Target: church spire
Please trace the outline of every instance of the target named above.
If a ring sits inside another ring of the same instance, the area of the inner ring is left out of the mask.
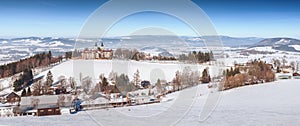
[[[97,50],[98,48],[97,42],[95,42],[95,44],[94,49]]]
[[[102,41],[101,44],[100,50],[103,51],[104,49],[104,45]]]
[[[102,41],[101,43],[101,47],[104,47],[104,45]]]

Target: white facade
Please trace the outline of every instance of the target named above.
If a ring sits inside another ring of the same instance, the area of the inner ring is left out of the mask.
[[[12,106],[5,106],[1,107],[0,105],[0,117],[9,117],[14,116],[13,110],[14,110]]]

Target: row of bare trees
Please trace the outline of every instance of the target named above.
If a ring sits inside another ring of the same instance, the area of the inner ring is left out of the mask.
[[[275,74],[272,69],[272,66],[271,66],[265,62],[256,60],[246,64],[245,66],[238,66],[235,68],[231,68],[224,71],[225,76],[225,80],[224,85],[219,86],[221,87],[220,90],[225,90],[229,89],[246,85],[258,84],[259,83],[270,82],[275,80]]]
[[[291,61],[288,65],[288,61],[285,59],[288,57],[284,57],[280,60],[281,59],[275,59],[277,58],[272,59],[272,61],[273,65],[276,70],[277,73],[280,73],[283,69],[283,68],[287,66],[291,68],[294,73],[299,71],[300,62],[296,61]]]
[[[47,75],[46,76],[46,80],[43,80],[43,78],[37,80],[32,84],[32,88],[33,90],[31,94],[35,96],[46,95],[51,95],[55,92],[49,89],[53,86],[54,79],[53,81],[53,76],[51,71],[48,71]],[[58,78],[58,82],[55,82],[58,84],[57,89],[62,90],[66,90],[66,88],[70,87],[71,89],[75,89],[76,87],[76,82],[74,78],[73,77],[65,78],[65,76],[59,76]],[[66,93],[65,91],[64,93]]]
[[[208,70],[208,68],[207,68],[202,71],[202,75],[200,77],[200,73],[196,70],[197,71],[193,71],[190,67],[185,67],[182,72],[176,71],[175,76],[172,81],[173,85],[173,89],[176,90],[180,90],[184,88],[190,87],[199,84],[200,82],[205,83],[209,83],[211,80]]]

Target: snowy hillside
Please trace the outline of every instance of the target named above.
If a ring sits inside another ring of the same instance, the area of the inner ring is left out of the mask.
[[[153,125],[175,125],[184,126],[188,125],[195,126],[203,125],[218,126],[224,126],[241,125],[245,126],[260,125],[265,125],[280,126],[284,125],[295,126],[300,124],[300,120],[298,118],[300,115],[300,102],[299,98],[300,80],[281,80],[279,81],[257,85],[242,87],[226,91],[221,94],[221,98],[216,108],[212,112],[209,118],[203,121],[199,120],[202,113],[204,103],[208,100],[207,97],[210,92],[205,84],[200,86],[178,92],[174,94],[167,95],[161,103],[139,106],[126,107],[120,108],[87,111],[72,115],[52,116],[44,117],[34,117],[30,116],[26,117],[0,118],[1,125],[24,125],[28,124],[41,126],[46,125],[87,125],[91,126],[102,125],[144,125],[148,126]],[[193,92],[193,94],[186,95],[186,92]],[[191,104],[190,100],[193,100],[193,104]]]
[[[287,51],[298,52],[299,50],[298,46],[296,45],[300,45],[300,40],[295,39],[291,38],[268,38],[270,39],[265,39],[254,45],[251,47],[272,47],[272,49],[274,49],[282,51]]]
[[[162,80],[172,81],[175,76],[176,70],[182,71],[185,67],[189,67],[192,71],[197,69],[200,71],[208,67],[210,68],[210,73],[212,77],[216,76],[221,73],[218,67],[211,66],[207,65],[195,65],[183,64],[176,62],[145,62],[129,61],[107,60],[70,60],[68,61],[53,67],[51,70],[53,77],[54,81],[57,81],[59,76],[71,77],[71,76],[76,78],[78,82],[80,73],[81,73],[83,77],[88,76],[92,77],[94,81],[98,81],[99,75],[103,73],[107,78],[111,71],[117,72],[119,74],[124,73],[128,75],[130,80],[133,80],[134,73],[138,70],[140,71],[140,78],[143,80],[148,80],[154,84],[158,78]],[[36,76],[41,76],[46,75],[48,71],[45,71]]]

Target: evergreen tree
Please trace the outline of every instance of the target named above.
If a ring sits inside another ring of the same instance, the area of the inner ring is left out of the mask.
[[[65,59],[67,60],[72,58],[72,52],[65,52]]]
[[[202,73],[202,75],[201,79],[202,83],[209,83],[211,81],[210,76],[208,73],[208,70],[206,69],[204,69]]]
[[[137,70],[134,74],[134,82],[135,86],[141,85],[140,84],[140,79],[139,70]]]
[[[52,57],[52,52],[50,50],[48,53],[48,58],[51,59]]]
[[[103,76],[102,81],[100,83],[101,85],[100,86],[102,91],[104,91],[108,85],[109,84],[106,77]]]
[[[240,74],[240,71],[238,67],[234,69],[234,75],[239,74]]]
[[[47,74],[46,82],[45,87],[46,85],[46,93],[47,93],[49,88],[52,86],[53,80],[53,76],[50,70]]]
[[[214,56],[212,51],[210,51],[210,59],[213,60],[214,60]]]
[[[277,66],[276,73],[280,73],[281,71],[279,66]]]
[[[24,88],[21,94],[21,98],[22,97],[26,96],[26,90]]]
[[[22,84],[20,80],[18,79],[14,81],[13,86],[14,87],[14,91],[19,91],[21,87]]]
[[[234,76],[234,71],[232,67],[231,67],[228,75],[230,76]]]
[[[31,96],[32,95],[31,90],[31,88],[29,86],[27,89],[27,96]]]

